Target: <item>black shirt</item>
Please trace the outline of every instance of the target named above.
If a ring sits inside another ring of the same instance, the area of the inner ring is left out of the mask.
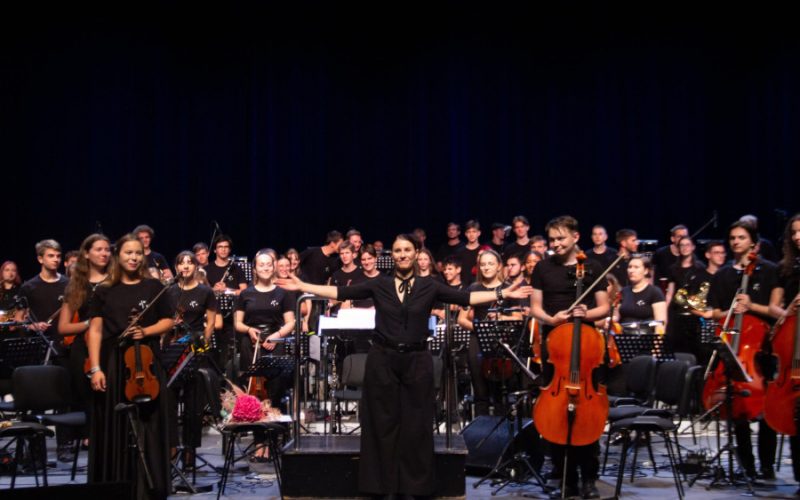
[[[13,310],[17,308],[16,301],[16,297],[19,293],[20,287],[15,285],[6,290],[4,287],[0,286],[0,310],[7,311]]]
[[[320,247],[309,247],[300,254],[300,259],[299,266],[303,280],[312,284],[322,285],[327,284],[334,271],[339,268],[339,261],[337,253],[333,253],[329,256],[326,256]]]
[[[783,288],[784,292],[784,304],[789,304],[797,295],[800,288],[800,259],[798,259],[793,266],[791,273],[785,275],[783,272],[779,272],[778,285],[776,286]]]
[[[727,264],[714,275],[708,297],[708,303],[711,308],[727,311],[730,307],[742,280],[743,271],[735,268],[732,264]],[[772,262],[760,259],[750,277],[748,287],[746,291],[752,302],[762,305],[769,305],[771,291],[778,283],[777,266]],[[772,323],[774,319],[756,314],[763,319]]]
[[[171,286],[169,291],[165,293],[169,294],[169,301],[171,308],[177,312],[182,312],[182,319],[183,323],[191,332],[201,332],[205,328],[204,324],[207,310],[217,310],[217,302],[212,289],[206,285],[200,284],[189,290],[183,290],[176,286]]]
[[[628,265],[631,257],[623,257],[612,269],[610,272],[616,277],[619,282],[621,286],[627,286],[629,283],[627,271]],[[614,256],[615,259],[618,256]]]
[[[655,268],[655,279],[668,278],[668,272],[670,267],[680,261],[680,256],[672,253],[670,245],[669,245],[658,248],[654,253],[652,261]]]
[[[227,288],[237,290],[240,288],[240,284],[246,283],[246,279],[243,271],[235,262],[231,260],[228,265],[222,266],[218,266],[214,261],[210,261],[205,268],[207,279],[209,283],[212,287],[221,280],[225,276],[224,284]],[[227,273],[225,272],[230,269]]]
[[[500,307],[513,307],[518,305],[518,301],[515,299],[504,300],[502,304],[500,304],[496,301],[488,303],[472,306],[474,314],[473,315],[473,321],[482,321],[486,320],[489,313],[489,309]],[[495,291],[497,287],[489,288],[482,284],[477,282],[471,284],[466,290],[470,292],[477,291]],[[503,283],[498,287],[502,290],[511,286],[507,283]]]
[[[374,308],[374,301],[370,298],[371,299],[355,300],[351,302],[354,308]],[[358,283],[379,278],[382,276],[380,273],[372,277],[364,275],[362,280],[358,281]],[[363,270],[359,269],[359,271],[363,273]]]
[[[507,244],[506,244],[501,254],[504,260],[507,260],[510,256],[514,255],[520,258],[520,262],[524,263],[528,253],[531,251],[530,245],[531,241],[529,240],[528,244],[522,245],[518,244],[516,240],[512,242]]]
[[[631,286],[627,286],[622,289],[622,297],[619,308],[620,323],[638,322],[649,321],[654,319],[652,304],[666,301],[663,292],[658,288],[648,284],[644,289],[638,292],[634,292]]]
[[[585,252],[588,259],[596,261],[601,265],[604,270],[617,258],[617,250],[611,247],[606,246],[605,252],[601,254],[595,253],[594,247],[589,250]]]
[[[462,283],[469,284],[475,281],[477,270],[477,259],[478,255],[481,250],[481,246],[480,245],[474,249],[469,249],[465,246],[460,249],[457,255],[461,263],[461,279]]]
[[[561,264],[554,257],[540,261],[534,269],[532,277],[532,287],[543,292],[542,306],[547,315],[553,315],[560,311],[567,309],[576,299],[576,288],[577,282],[575,276],[576,265],[565,266]],[[586,290],[604,270],[598,263],[587,259],[585,263],[584,291]],[[586,305],[590,309],[596,307],[595,294],[599,291],[605,292],[607,288],[607,281],[604,277],[584,299],[581,303]]]
[[[272,332],[277,331],[284,323],[283,314],[288,311],[294,311],[294,305],[288,292],[278,287],[268,292],[259,291],[252,285],[240,293],[236,300],[235,311],[245,311],[243,322],[247,325],[254,327],[264,325]]]
[[[504,254],[505,243],[497,244],[494,243],[491,239],[487,245],[492,249],[498,253],[499,255],[503,256],[503,259],[506,260],[506,258]]]
[[[396,343],[415,343],[425,341],[429,334],[428,323],[433,305],[437,301],[465,306],[469,304],[469,296],[467,292],[454,290],[439,280],[431,277],[416,277],[412,288],[406,297],[405,304],[400,301],[396,292],[394,276],[381,276],[354,286],[338,288],[338,300],[344,300],[374,298],[376,310],[376,335],[381,339]]]
[[[341,269],[337,269],[333,274],[331,278],[331,285],[336,286],[350,286],[367,280],[368,279],[364,274],[362,269],[356,267],[353,271],[347,272]]]
[[[64,294],[68,279],[64,276],[60,274],[57,281],[51,283],[43,280],[39,275],[37,275],[21,285],[19,295],[27,299],[27,306],[29,310],[31,320],[42,322],[47,322],[60,308],[64,298]],[[52,318],[51,325],[45,333],[49,335],[55,335],[57,332],[56,328],[57,324],[57,315]]]
[[[79,321],[85,321],[91,318],[90,313],[91,308],[91,304],[97,291],[102,285],[106,281],[102,281],[97,283],[93,283],[89,282],[86,287],[85,299],[83,303],[78,310],[78,317]]]
[[[145,262],[147,268],[155,268],[162,271],[169,269],[168,263],[165,257],[161,254],[152,250],[150,253],[145,256]]]
[[[443,243],[437,250],[435,254],[435,258],[436,262],[443,262],[448,256],[453,255],[457,253],[465,246],[460,240],[456,245],[451,245],[447,242]]]
[[[98,286],[89,308],[89,317],[103,317],[103,341],[118,337],[128,326],[133,316],[146,308],[162,289],[163,285],[156,279],[145,279],[135,284],[126,284],[122,283],[112,286]],[[172,311],[165,292],[147,311],[138,322],[140,326],[145,327],[157,323],[160,319],[172,317]],[[154,352],[158,352],[159,336],[149,336],[144,339],[154,347]]]

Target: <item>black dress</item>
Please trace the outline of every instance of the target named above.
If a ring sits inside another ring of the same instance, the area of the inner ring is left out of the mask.
[[[438,301],[466,306],[469,302],[469,293],[462,291],[456,291],[440,281],[429,277],[416,277],[413,286],[406,289],[402,302],[398,297],[393,277],[383,276],[354,286],[338,288],[338,300],[345,300],[373,298],[376,310],[375,341],[367,356],[360,420],[362,426],[359,474],[359,488],[363,493],[380,494],[432,495],[435,487],[434,476],[433,423],[435,398],[432,357],[427,350],[428,320],[434,303]]]
[[[135,499],[165,499],[170,491],[170,473],[167,416],[167,397],[157,397],[154,401],[137,405],[139,418],[141,422],[140,432],[146,461],[154,483],[154,489],[148,489],[143,469],[137,456],[129,448],[129,431],[126,413],[114,410],[119,403],[128,403],[125,394],[126,369],[124,365],[124,352],[131,344],[127,342],[120,346],[118,338],[128,325],[133,308],[144,308],[163,288],[159,280],[147,279],[135,284],[121,284],[98,287],[88,315],[103,318],[103,325],[100,364],[106,378],[107,388],[105,392],[95,392],[90,440],[88,475],[89,482],[108,482],[127,481],[132,483]],[[168,302],[163,295],[140,320],[139,324],[144,327],[171,316]],[[151,367],[159,380],[161,391],[166,390],[165,376],[157,359]],[[157,357],[159,336],[150,336],[141,341],[143,345],[148,345]]]

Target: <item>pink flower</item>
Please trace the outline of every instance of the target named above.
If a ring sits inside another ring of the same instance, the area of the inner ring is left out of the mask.
[[[257,422],[263,418],[263,411],[259,399],[253,395],[242,394],[237,397],[232,416],[232,420],[238,422]]]

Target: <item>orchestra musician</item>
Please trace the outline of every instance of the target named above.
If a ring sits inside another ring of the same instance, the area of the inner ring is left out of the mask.
[[[438,277],[439,273],[435,266],[435,262],[432,253],[426,248],[421,248],[417,261],[419,270],[418,272],[419,276],[427,277],[429,276]]]
[[[593,246],[590,250],[586,252],[587,258],[597,260],[601,265],[604,268],[608,267],[615,260],[617,250],[606,245],[608,238],[607,232],[604,226],[598,224],[592,227],[591,238]]]
[[[482,356],[473,324],[474,321],[484,321],[488,319],[509,320],[522,320],[522,313],[518,311],[508,314],[488,311],[492,308],[513,305],[498,301],[474,306],[459,312],[458,324],[471,332],[469,344],[469,367],[473,386],[474,408],[474,416],[489,415],[490,400],[494,399],[496,414],[501,414],[505,407],[505,402],[500,400],[499,394],[491,395],[489,385],[482,371]],[[493,250],[484,250],[478,256],[476,281],[467,287],[468,292],[491,292],[496,293],[500,290],[511,287],[503,281],[504,276],[501,256]]]
[[[367,244],[362,247],[361,258],[361,269],[366,280],[377,279],[381,274],[377,267],[377,252],[372,244]],[[374,308],[374,304],[372,298],[352,301],[352,306],[356,308]],[[280,276],[284,278],[289,276]]]
[[[551,330],[578,317],[589,323],[602,319],[608,314],[609,308],[606,279],[602,279],[580,304],[570,310],[569,306],[575,301],[575,274],[579,242],[578,221],[570,216],[561,216],[549,221],[545,229],[554,255],[536,265],[532,277],[533,293],[531,297],[532,314],[542,325],[543,342],[542,347],[543,374],[546,384],[553,378],[554,368],[548,361],[547,338]],[[573,446],[569,447],[568,470],[562,471],[567,446],[550,443],[554,468],[551,478],[561,480],[566,472],[566,496],[576,496],[580,494],[583,498],[599,498],[599,493],[595,485],[599,469],[599,441],[583,446]],[[592,282],[604,272],[596,261],[587,260],[585,264],[588,281]],[[552,498],[560,498],[563,492],[559,489],[552,492]],[[581,489],[578,491],[578,469],[581,477]]]
[[[661,247],[656,250],[653,256],[653,265],[655,269],[655,278],[656,282],[665,278],[669,278],[669,270],[672,265],[680,262],[681,258],[681,254],[679,248],[679,242],[681,239],[689,236],[689,231],[687,227],[681,223],[671,228],[670,233],[670,244]]]
[[[457,254],[463,247],[463,244],[460,238],[461,232],[460,225],[454,222],[448,222],[446,229],[446,234],[447,238],[446,242],[442,243],[435,253],[435,257],[437,265],[441,271],[445,259],[449,256]],[[382,243],[379,250],[378,245],[373,244],[378,252],[383,250]]]
[[[515,237],[514,241],[507,243],[501,255],[506,259],[512,255],[516,255],[523,257],[530,252],[531,241],[528,234],[530,229],[530,225],[528,219],[523,215],[517,215],[512,220],[512,230]]]
[[[667,307],[663,292],[649,282],[653,271],[653,265],[648,257],[636,256],[628,261],[628,285],[621,289],[622,296],[619,308],[615,313],[614,320],[623,324],[648,322],[653,320],[660,323],[655,327],[656,333],[663,334],[667,318]]]
[[[152,277],[163,281],[172,279],[173,275],[171,270],[165,257],[161,254],[152,250],[150,246],[155,235],[152,227],[145,225],[138,225],[132,232],[140,241],[144,247],[147,268]]]
[[[620,284],[624,286],[628,284],[628,276],[627,271],[629,259],[638,251],[638,236],[636,231],[632,229],[621,229],[616,232],[616,240],[618,247],[617,256],[621,255],[624,257],[612,268],[611,272],[618,280]]]
[[[373,298],[376,309],[374,342],[368,354],[360,415],[362,427],[359,478],[359,488],[362,492],[377,495],[432,495],[434,488],[433,435],[434,394],[432,357],[427,350],[428,319],[435,301],[465,305],[474,305],[513,298],[523,298],[531,292],[525,288],[468,293],[451,289],[439,280],[415,276],[415,263],[420,246],[412,235],[399,235],[392,244],[392,255],[395,265],[393,276],[384,276],[349,287],[338,287],[313,285],[296,278],[278,280],[279,286],[336,300]]]
[[[92,399],[92,392],[85,373],[85,362],[89,355],[86,336],[90,324],[89,307],[97,288],[108,280],[108,267],[111,255],[110,241],[106,236],[99,234],[92,234],[83,241],[79,249],[78,259],[73,268],[71,277],[65,289],[65,296],[58,320],[58,329],[61,336],[68,335],[74,338],[69,349],[69,367],[73,398],[72,411],[86,411],[91,418],[90,408]],[[81,431],[81,436],[86,436],[92,423],[87,420],[87,428]]]
[[[480,225],[477,220],[469,220],[465,225],[464,235],[466,239],[464,246],[458,251],[457,255],[461,260],[462,271],[461,276],[461,281],[466,284],[471,284],[476,278],[477,272],[476,265],[478,256],[482,248],[479,239],[481,234]]]
[[[713,318],[720,323],[724,321],[732,304],[734,314],[751,314],[771,325],[776,315],[776,310],[769,305],[778,303],[779,292],[776,287],[777,283],[777,272],[775,263],[760,259],[749,279],[749,288],[743,293],[738,293],[743,271],[749,262],[749,255],[755,248],[759,240],[757,232],[750,224],[738,221],[730,225],[728,241],[734,260],[723,267],[715,274],[709,291],[708,302],[713,310]],[[776,432],[767,425],[763,418],[758,418],[758,450],[760,469],[759,477],[766,479],[775,479],[774,465],[777,442]],[[749,477],[753,479],[757,478],[751,438],[750,422],[745,419],[735,419],[734,424],[737,447],[737,453],[741,466]]]
[[[169,437],[167,418],[169,398],[158,396],[148,402],[136,403],[128,402],[125,394],[127,370],[124,363],[124,355],[134,339],[151,348],[153,353],[158,353],[160,336],[174,326],[169,301],[162,296],[155,301],[164,286],[157,280],[151,278],[146,265],[143,245],[134,234],[126,234],[116,242],[108,281],[97,288],[89,310],[91,320],[87,339],[90,363],[91,387],[95,392],[90,439],[88,478],[90,483],[129,481],[137,499],[165,499],[170,492]],[[142,447],[153,485],[150,489],[138,455],[129,445],[130,433],[126,412],[116,410],[119,403],[134,403]],[[148,367],[157,378],[159,391],[166,390],[166,383],[161,363],[157,361]],[[147,309],[135,325],[130,325],[131,319]],[[129,339],[123,342],[120,336],[127,330]]]
[[[16,301],[16,297],[19,291],[21,280],[16,263],[12,261],[5,261],[0,268],[0,310],[5,311],[7,315],[9,311],[13,311],[17,306]],[[4,318],[3,321],[7,321],[12,318]]]
[[[245,275],[243,271],[232,258],[233,243],[231,237],[225,234],[218,234],[212,243],[215,256],[214,260],[209,262],[205,269],[207,281],[212,288],[217,298],[218,313],[222,318],[222,326],[216,333],[217,347],[216,360],[220,366],[226,366],[231,359],[231,345],[236,341],[237,337],[234,332],[232,312],[233,299],[247,287]]]
[[[532,274],[537,264],[543,260],[543,255],[536,251],[530,250],[525,256],[523,272],[523,277],[526,283],[527,284],[531,284]]]

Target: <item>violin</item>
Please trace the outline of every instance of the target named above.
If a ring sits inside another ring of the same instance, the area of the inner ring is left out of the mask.
[[[769,330],[769,325],[764,321],[751,314],[739,313],[735,314],[733,328],[728,328],[731,313],[735,304],[734,300],[725,323],[717,329],[717,335],[725,342],[729,344],[752,381],[732,381],[734,394],[740,394],[744,391],[748,391],[749,397],[735,397],[733,401],[732,418],[753,420],[764,412],[764,382],[755,360],[755,355],[759,351],[766,334]],[[723,363],[719,363],[704,385],[702,398],[705,408],[709,409],[725,399],[727,380]],[[748,257],[749,262],[743,273],[740,287],[736,295],[747,293],[750,278],[756,268],[758,257],[756,253],[751,253]],[[727,410],[723,405],[720,409],[722,418],[727,417]]]
[[[78,335],[84,335],[84,340],[85,338],[86,332],[82,333],[84,334],[68,335],[64,336],[62,342],[65,347],[71,345],[75,340]],[[75,311],[72,317],[70,322],[74,324],[75,323],[79,323],[80,319],[78,311]]]
[[[125,396],[130,402],[135,402],[146,397],[152,400],[158,397],[160,389],[160,384],[157,377],[153,372],[154,360],[154,354],[151,348],[138,340],[134,340],[133,345],[127,348],[123,357],[127,373],[125,387]],[[125,331],[130,331],[138,322],[139,316],[135,317],[138,312],[135,307],[132,312],[132,322]]]
[[[622,296],[621,292],[617,290],[610,305],[610,311],[605,321],[605,326],[604,333],[606,340],[607,357],[606,362],[609,368],[614,368],[622,364],[621,356],[615,340],[615,335],[622,333],[622,327],[619,322],[613,321],[614,313],[619,306]]]
[[[549,355],[548,362],[554,366],[554,376],[547,386],[543,387],[533,409],[534,423],[540,434],[551,443],[569,446],[581,446],[593,443],[602,435],[608,415],[608,398],[603,385],[594,385],[592,378],[594,370],[603,364],[605,352],[605,339],[596,329],[586,324],[578,317],[574,317],[572,324],[565,323],[551,330],[546,341]],[[576,269],[576,298],[582,300],[586,255],[579,251]]]
[[[778,369],[776,379],[768,384],[765,396],[764,417],[770,427],[779,433],[793,436],[797,435],[797,423],[795,419],[795,405],[800,394],[800,324],[796,312],[793,316],[786,316],[774,334],[771,342],[773,354],[778,360]]]

